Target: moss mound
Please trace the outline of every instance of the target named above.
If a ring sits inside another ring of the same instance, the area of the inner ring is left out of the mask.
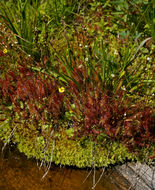
[[[60,128],[59,132],[51,133],[50,126],[46,127],[44,126],[41,134],[36,130],[36,126],[29,124],[27,127],[21,124],[17,124],[12,127],[12,124],[8,123],[5,120],[5,123],[1,124],[0,138],[5,142],[10,141],[10,140],[17,144],[19,151],[24,153],[28,158],[33,157],[42,160],[54,162],[56,164],[66,165],[80,167],[78,168],[91,167],[93,164],[97,167],[101,167],[122,162],[128,159],[134,159],[134,156],[127,152],[126,148],[120,144],[115,142],[109,144],[106,139],[101,144],[93,142],[89,139],[84,138],[73,140],[71,138],[67,138],[72,136],[71,132],[71,128],[67,130],[65,129],[64,125]],[[104,137],[101,137],[103,141]]]

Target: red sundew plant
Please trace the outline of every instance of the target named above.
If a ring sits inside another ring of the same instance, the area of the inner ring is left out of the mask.
[[[27,68],[20,67],[18,73],[9,72],[9,73],[5,75],[5,78],[0,81],[1,82],[0,86],[2,97],[9,99],[12,103],[14,111],[22,115],[24,119],[33,117],[33,116],[38,120],[45,120],[49,119],[53,117],[58,119],[62,113],[63,109],[63,100],[64,94],[59,92],[58,89],[58,85],[56,81],[57,80],[53,80],[48,77],[44,78],[45,77],[41,75],[39,76],[34,73]]]
[[[144,147],[151,148],[149,147],[155,143],[155,120],[155,119],[153,115],[153,109],[152,109],[149,107],[145,107],[141,104],[133,106],[129,109],[128,113],[127,117],[124,121],[123,128],[124,128],[123,135],[122,139],[128,148],[133,150],[135,149],[139,149]]]
[[[155,142],[153,109],[145,106],[145,104],[141,103],[136,103],[134,107],[130,100],[130,99],[125,98],[123,91],[120,91],[116,94],[112,94],[107,91],[102,90],[98,88],[91,88],[88,84],[86,91],[82,91],[82,92],[78,94],[76,88],[74,94],[74,85],[70,85],[72,93],[72,104],[68,105],[68,109],[73,110],[72,118],[74,131],[75,136],[82,137],[92,137],[95,141],[100,134],[105,134],[109,139],[121,142],[126,146],[132,151],[139,149],[139,150],[145,147],[150,148]]]
[[[87,136],[91,135],[96,136],[102,133],[106,133],[109,137],[114,138],[118,138],[118,134],[121,130],[122,129],[117,126],[119,125],[121,126],[123,121],[124,115],[127,109],[126,105],[122,106],[123,104],[123,94],[118,94],[121,96],[116,98],[109,96],[107,92],[100,88],[94,88],[89,85],[86,86],[86,89],[79,93],[77,93],[77,89],[74,90],[75,86],[74,85],[70,85],[70,90],[72,91],[71,96],[71,104],[68,104],[69,109],[72,110],[76,114],[73,114],[72,119],[76,123],[72,125],[75,126],[75,132],[76,130],[78,135]],[[74,109],[73,107],[74,104]]]

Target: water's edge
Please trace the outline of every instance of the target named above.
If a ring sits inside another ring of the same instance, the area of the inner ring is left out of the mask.
[[[0,190],[58,190],[87,190],[92,189],[94,176],[95,176],[95,182],[99,179],[102,173],[102,169],[95,170],[95,175],[93,170],[88,178],[88,175],[92,169],[79,169],[71,167],[62,167],[52,164],[50,169],[46,177],[42,181],[42,177],[45,173],[44,168],[39,169],[40,162],[37,166],[37,161],[34,159],[27,159],[25,155],[21,154],[14,146],[7,146],[4,151],[0,153]],[[126,178],[122,176],[121,172],[114,167],[114,168],[106,170],[98,184],[96,186],[95,190],[127,190],[131,185]],[[2,150],[2,142],[0,145],[0,150]],[[84,179],[86,181],[83,183]]]
[[[23,154],[18,151],[15,145],[10,145],[5,147],[4,151],[2,152],[3,143],[0,141],[0,190],[51,190],[51,186],[53,190],[87,190],[92,189],[93,183],[97,182],[100,177],[101,177],[103,169],[78,169],[74,167],[61,167],[54,164],[51,165],[51,168],[45,178],[42,181],[42,178],[46,172],[45,167],[39,168],[40,164],[41,163],[34,159],[29,159]],[[101,179],[97,184],[95,190],[125,190],[129,189],[142,190],[155,190],[155,166],[149,166],[145,164],[135,163],[128,163],[120,166],[116,166],[111,169],[106,169]]]

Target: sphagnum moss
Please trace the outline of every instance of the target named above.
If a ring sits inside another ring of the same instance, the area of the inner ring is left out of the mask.
[[[18,124],[16,129],[11,140],[17,144],[19,151],[24,153],[28,158],[32,157],[36,158],[40,160],[45,159],[48,163],[51,157],[53,158],[52,161],[56,164],[66,165],[80,167],[78,168],[91,167],[93,162],[96,167],[102,167],[117,163],[123,162],[127,159],[134,159],[134,156],[127,152],[126,148],[119,144],[115,142],[110,144],[106,143],[103,145],[98,145],[90,140],[85,141],[84,139],[79,140],[75,140],[67,139],[67,136],[64,125],[57,136],[57,134],[52,137],[46,137],[39,134],[35,129],[36,127],[30,124],[28,127],[23,127],[23,124]],[[0,139],[6,142],[12,130],[12,126],[8,124],[1,127]],[[53,150],[53,141],[55,141],[55,145]]]

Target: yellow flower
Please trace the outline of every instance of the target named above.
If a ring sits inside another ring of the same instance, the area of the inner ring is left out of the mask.
[[[71,110],[68,112],[71,114],[74,112]]]
[[[60,89],[59,87],[59,92],[62,93],[66,90],[64,89],[66,88],[62,87]]]
[[[3,48],[3,53],[6,54],[8,52],[6,48],[4,50]]]

